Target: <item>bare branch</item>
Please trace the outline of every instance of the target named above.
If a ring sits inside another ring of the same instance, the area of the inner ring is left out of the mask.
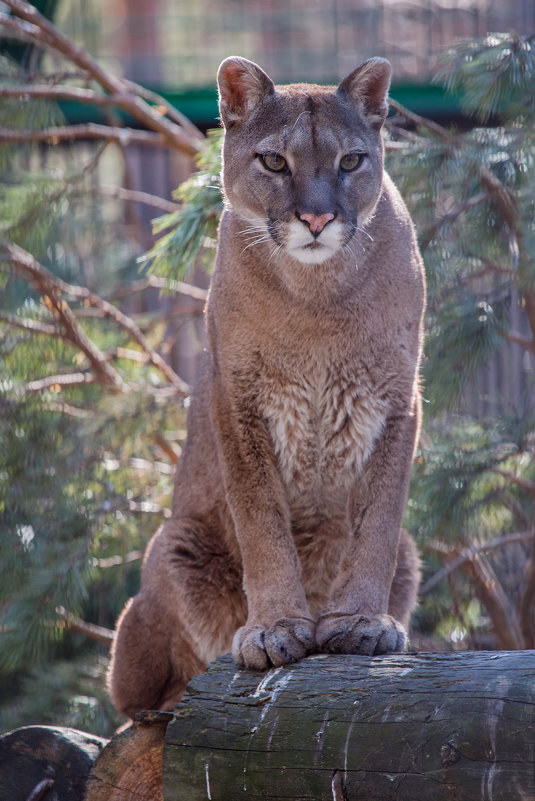
[[[64,414],[79,419],[91,419],[95,417],[94,412],[84,408],[76,407],[62,400],[57,402],[50,402],[43,404],[42,408],[47,411]]]
[[[55,610],[59,616],[64,628],[82,634],[88,638],[96,641],[108,646],[115,640],[115,631],[97,625],[86,622],[70,613],[63,607],[59,607]]]
[[[123,79],[125,84],[137,95],[157,106],[165,108],[167,116],[185,129],[195,138],[202,140],[205,138],[203,133],[184,115],[173,106],[166,101],[163,97],[152,90],[150,90],[143,86],[127,79]]]
[[[96,566],[105,569],[110,567],[117,566],[141,560],[143,556],[143,550],[134,550],[123,556],[115,556],[96,559]]]
[[[178,204],[145,192],[118,187],[104,185],[100,185],[95,192],[102,195],[132,202],[136,202],[145,204],[169,213],[175,212],[180,208]]]
[[[94,373],[81,371],[73,373],[58,374],[31,381],[25,386],[25,391],[31,393],[38,393],[54,387],[62,388],[61,387],[93,383],[97,382],[97,378]]]
[[[185,295],[204,302],[208,296],[208,291],[204,289],[179,281],[174,281],[154,275],[149,275],[146,278],[133,282],[122,287],[115,293],[114,297],[118,298],[126,296],[133,293],[143,291],[148,288],[156,288],[174,292]]]
[[[108,126],[95,123],[85,123],[73,125],[55,127],[39,130],[19,129],[0,127],[0,141],[5,143],[42,142],[54,145],[62,141],[67,141],[85,139],[92,139],[112,141],[122,146],[134,144],[157,147],[165,147],[169,144],[161,134],[145,131]]]
[[[5,0],[13,13],[38,28],[40,32],[37,38],[45,42],[86,72],[109,93],[122,96],[121,107],[146,126],[162,135],[168,146],[193,156],[202,150],[202,143],[178,125],[165,117],[160,108],[153,108],[144,100],[131,92],[127,83],[104,70],[92,57],[63,34],[31,5],[23,0]]]
[[[440,569],[421,586],[420,591],[420,595],[425,595],[441,581],[457,569],[466,562],[472,560],[478,553],[497,548],[505,547],[511,544],[531,542],[533,535],[529,532],[524,532],[520,533],[515,533],[491,540],[487,542],[476,545],[459,553],[457,551],[441,552],[441,558],[445,558],[448,553],[451,560]]]
[[[105,106],[120,106],[125,97],[120,94],[102,94],[89,89],[70,86],[42,84],[19,85],[0,88],[0,98],[9,97],[17,98],[23,101],[33,99],[67,100]]]
[[[167,103],[164,98],[131,81],[123,80],[124,86],[132,90],[127,93],[120,93],[104,94],[85,88],[55,84],[31,84],[0,88],[0,97],[13,97],[21,100],[34,99],[66,100],[87,103],[98,106],[123,108],[129,112],[132,102],[132,94],[140,96],[157,104],[158,112],[161,116],[161,109],[165,109],[165,113],[190,134],[195,139],[200,141],[204,140],[204,136],[190,120]]]
[[[502,649],[509,650],[519,649],[526,647],[521,628],[518,613],[508,597],[492,566],[484,553],[479,552],[461,565],[461,569],[467,574],[470,581],[475,588],[477,594],[490,616],[495,634]]]
[[[12,327],[16,327],[33,333],[45,334],[51,336],[61,336],[62,332],[54,325],[49,323],[33,320],[29,318],[22,318],[12,315],[0,314],[0,321],[5,323]]]
[[[393,108],[400,114],[412,122],[419,127],[424,127],[436,134],[439,139],[446,144],[450,144],[453,139],[452,133],[442,126],[432,120],[422,117],[411,111],[398,102],[391,98],[389,98],[389,105]]]

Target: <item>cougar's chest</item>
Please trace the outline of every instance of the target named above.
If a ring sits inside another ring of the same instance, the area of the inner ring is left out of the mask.
[[[385,417],[384,403],[375,395],[366,372],[357,368],[347,369],[314,365],[306,372],[289,376],[268,386],[266,391],[263,411],[267,420],[281,476],[293,506],[322,505],[325,499],[343,496],[363,469],[381,432]]]

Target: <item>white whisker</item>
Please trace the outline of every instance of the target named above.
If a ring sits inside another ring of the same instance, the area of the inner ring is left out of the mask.
[[[369,234],[369,232],[364,229],[360,227],[356,226],[355,229],[357,233],[361,233],[368,237],[368,239],[372,242],[374,241],[373,237]]]
[[[250,247],[259,244],[263,242],[269,242],[271,238],[269,234],[264,233],[261,237],[256,238],[243,248],[242,253]]]
[[[273,250],[268,260],[268,264],[274,256],[281,250],[282,250],[283,246],[282,244],[278,244]]]

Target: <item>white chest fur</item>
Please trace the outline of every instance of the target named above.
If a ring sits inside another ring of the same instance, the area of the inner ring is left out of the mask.
[[[294,377],[282,385],[272,386],[266,394],[263,411],[268,423],[283,482],[286,486],[292,507],[303,509],[320,504],[328,498],[345,496],[356,478],[362,471],[382,430],[385,419],[385,403],[374,394],[365,371],[354,371],[350,376],[333,368],[317,367],[306,376]]]

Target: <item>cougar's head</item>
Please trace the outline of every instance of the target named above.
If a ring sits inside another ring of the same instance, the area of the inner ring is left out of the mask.
[[[337,88],[303,84],[275,87],[270,77],[255,64],[243,58],[231,57],[221,63],[218,74],[220,114],[225,128],[223,182],[227,202],[244,220],[244,234],[252,244],[266,242],[305,264],[321,264],[349,244],[372,216],[381,191],[383,167],[383,144],[380,130],[387,115],[387,97],[391,73],[390,65],[385,59],[373,58],[365,62],[344,79]]]

